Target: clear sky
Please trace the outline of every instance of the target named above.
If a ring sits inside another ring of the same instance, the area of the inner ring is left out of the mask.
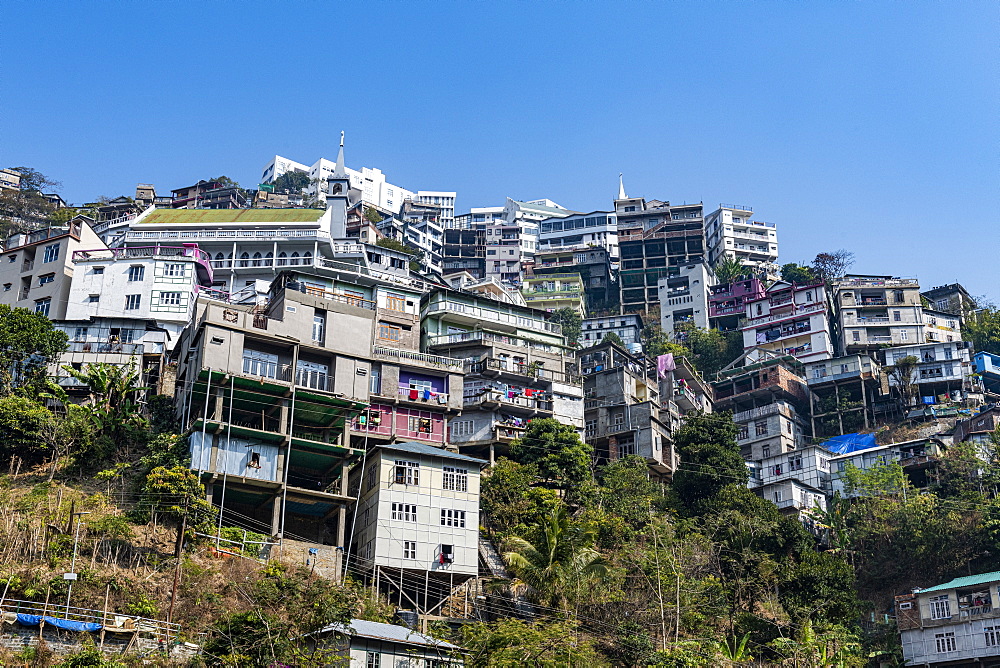
[[[103,195],[133,194],[136,182],[151,182],[162,192],[223,173],[251,188],[274,153],[310,164],[320,157],[335,158],[340,129],[346,130],[348,166],[380,167],[392,182],[405,188],[458,191],[457,211],[546,196],[573,210],[610,208],[621,171],[629,195],[677,201],[752,205],[758,219],[778,223],[781,261],[807,261],[818,251],[846,248],[857,254],[856,272],[917,276],[926,287],[960,280],[974,293],[1000,300],[994,261],[998,255],[998,98],[1000,2],[461,2],[5,2],[0,17],[0,40],[6,65],[0,77],[0,164],[29,165],[63,182],[63,197],[76,204]]]

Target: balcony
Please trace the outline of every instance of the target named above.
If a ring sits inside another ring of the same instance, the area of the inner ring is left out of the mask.
[[[385,347],[375,345],[373,349],[373,358],[394,361],[403,364],[415,364],[421,366],[428,366],[447,369],[455,371],[461,371],[465,365],[463,360],[443,356]]]
[[[467,316],[471,319],[495,322],[512,326],[539,330],[558,335],[562,333],[561,325],[528,317],[483,308],[455,302],[436,302],[427,306],[426,315],[445,312]]]
[[[432,346],[470,342],[488,346],[494,343],[519,347],[532,348],[548,352],[559,352],[554,346],[517,337],[503,335],[482,331],[474,331],[443,335],[429,337],[428,345]]]
[[[746,320],[742,328],[746,329],[765,324],[799,316],[824,313],[826,309],[825,304],[809,304],[796,307],[793,311],[754,318]]]
[[[432,391],[415,389],[401,386],[397,388],[397,399],[401,401],[414,402],[429,405],[439,405],[446,408],[448,403],[449,394]]]
[[[496,426],[495,433],[496,440],[502,443],[509,443],[522,437],[526,431],[526,427],[521,427],[503,424],[501,423]]]
[[[29,259],[25,259],[22,264],[21,272],[25,272],[32,271],[34,266],[34,261]]]
[[[142,355],[144,352],[144,344],[140,343],[125,343],[105,341],[75,341],[68,344],[67,352],[72,353],[112,353],[126,355]]]
[[[478,394],[463,397],[463,405],[467,408],[479,406],[490,407],[491,404],[498,407],[517,408],[532,412],[550,412],[554,409],[552,401],[517,395],[513,396],[500,390],[488,389]]]
[[[733,418],[734,422],[740,423],[777,414],[781,414],[790,419],[794,419],[795,413],[791,407],[782,403],[774,403],[768,405],[734,413]]]

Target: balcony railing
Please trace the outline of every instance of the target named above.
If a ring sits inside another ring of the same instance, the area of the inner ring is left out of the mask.
[[[156,246],[125,247],[74,251],[72,258],[73,262],[103,262],[128,259],[163,257],[189,257],[206,262],[212,259],[210,254],[193,246]]]
[[[445,393],[415,389],[408,387],[397,387],[397,396],[402,399],[430,404],[437,404],[446,405],[448,402],[449,394]]]
[[[144,344],[140,343],[123,343],[104,341],[75,341],[68,344],[68,348],[67,352],[74,353],[113,353],[127,355],[142,355],[144,352]]]
[[[488,345],[492,342],[519,347],[532,348],[544,351],[555,352],[551,345],[511,336],[501,335],[483,331],[475,331],[433,336],[429,337],[428,345],[432,346],[444,344],[450,344],[466,342],[484,342],[484,345]]]
[[[488,403],[495,403],[507,406],[518,407],[532,410],[552,412],[553,408],[553,401],[532,398],[523,396],[511,396],[507,393],[500,390],[487,390],[480,393],[463,397],[463,405],[467,407],[476,406]]]
[[[373,357],[377,358],[403,362],[411,362],[423,365],[430,365],[461,371],[465,365],[463,360],[449,357],[398,349],[381,346],[373,346]]]
[[[562,334],[561,325],[532,318],[453,302],[438,302],[428,305],[427,314],[442,312],[448,312],[470,316],[477,319],[501,323],[549,332],[555,334]]]
[[[748,320],[744,323],[744,327],[752,327],[771,322],[804,315],[810,315],[824,312],[827,307],[823,304],[809,304],[796,307],[792,312],[777,314],[753,318]]]

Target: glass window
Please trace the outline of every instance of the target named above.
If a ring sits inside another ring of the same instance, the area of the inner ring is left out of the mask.
[[[44,246],[43,263],[51,262],[57,260],[59,256],[59,251],[60,247],[58,243]]]
[[[131,295],[126,295],[125,300],[125,310],[136,310],[140,308],[141,300],[141,295],[135,294]]]
[[[468,490],[468,471],[465,469],[445,466],[443,469],[443,489],[447,490],[465,492]],[[471,430],[472,421],[468,421],[470,434]]]
[[[391,505],[391,519],[408,522],[417,522],[417,506],[413,504],[398,503],[394,502]]]
[[[416,559],[416,541],[404,541],[403,556],[404,559]]]
[[[166,263],[164,266],[164,277],[183,277],[185,274],[185,263]]]
[[[466,524],[465,515],[466,515],[465,511],[446,509],[441,509],[441,526],[444,526],[460,528],[465,528]]]
[[[414,462],[402,460],[395,460],[395,479],[396,484],[414,485],[419,485],[419,462]]]
[[[138,281],[142,281],[144,276],[144,266],[140,265],[134,265],[129,267],[128,272],[128,281],[133,282]]]
[[[76,327],[74,334],[74,341],[86,341],[88,336],[88,327]]]
[[[381,661],[380,663],[381,654],[377,652],[369,651],[366,654],[366,668],[381,668]]]
[[[946,595],[930,598],[930,609],[932,619],[940,619],[951,618],[949,597]]]
[[[42,315],[48,317],[50,309],[51,303],[51,298],[43,298],[45,299],[36,300],[35,305],[34,312]]]
[[[935,648],[937,653],[952,652],[956,651],[957,647],[954,632],[947,632],[945,633],[939,633],[935,634]]]
[[[39,286],[45,285],[54,281],[54,274],[47,274],[39,276]]]
[[[378,332],[378,338],[384,340],[393,341],[397,342],[401,340],[401,327],[396,326],[385,323],[379,323]]]
[[[180,292],[161,292],[159,298],[159,305],[164,306],[180,306],[182,303],[182,296]]]

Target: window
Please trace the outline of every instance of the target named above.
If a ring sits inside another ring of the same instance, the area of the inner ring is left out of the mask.
[[[450,424],[451,433],[452,437],[470,436],[473,432],[473,420],[462,420],[460,421],[452,421]]]
[[[74,334],[74,341],[86,341],[88,334],[88,327],[76,327]]]
[[[770,457],[770,446],[763,446],[761,451],[762,453],[762,458],[766,458]]]
[[[166,263],[164,266],[164,277],[183,277],[185,274],[185,263]]]
[[[395,480],[396,484],[414,485],[419,485],[419,462],[413,462],[402,460],[395,460]]]
[[[789,459],[789,470],[793,471],[797,471],[802,470],[803,466],[801,454],[790,458]]]
[[[88,300],[89,303],[98,303],[100,299],[99,295],[89,295]]]
[[[403,541],[403,559],[416,559],[416,541]]]
[[[60,247],[58,243],[44,246],[43,263],[53,262],[59,258],[59,251]]]
[[[905,330],[901,330],[900,333],[900,339],[904,341],[908,340],[908,332]]]
[[[243,351],[243,373],[249,375],[270,378],[276,378],[278,367],[278,355],[249,349]]]
[[[778,476],[783,474],[783,468],[781,464],[777,464],[770,467],[770,474],[773,476]]]
[[[854,330],[852,332],[852,339],[855,343],[860,341],[860,331]]]
[[[384,340],[400,342],[401,340],[401,327],[391,325],[387,323],[379,323],[378,330],[378,338]]]
[[[931,619],[942,619],[951,618],[949,597],[946,594],[941,596],[937,596],[930,599],[930,603]]]
[[[366,668],[381,668],[380,658],[381,654],[377,652],[369,651],[366,654]]]
[[[141,295],[137,294],[131,295],[126,295],[125,300],[125,310],[136,310],[140,308],[141,299]]]
[[[386,309],[401,312],[405,311],[405,297],[397,295],[390,294],[386,296]]]
[[[453,491],[468,492],[468,471],[465,469],[445,466],[443,469],[443,489]]]
[[[159,296],[159,305],[164,306],[181,306],[181,292],[161,292]]]
[[[783,491],[781,490],[776,490],[774,493],[774,498],[776,503],[780,503],[783,499]]]
[[[936,633],[935,636],[935,644],[936,652],[940,653],[956,651],[957,647],[954,632]]]
[[[466,524],[465,519],[465,511],[454,510],[450,509],[441,509],[441,526],[455,527],[460,528],[465,528]]]
[[[408,415],[408,430],[411,432],[429,434],[432,432],[432,423],[430,418],[425,417],[421,417],[418,415]]]
[[[104,267],[93,267],[91,272],[95,275],[103,275],[104,271]]]
[[[407,522],[417,522],[417,506],[414,504],[406,504],[393,502],[391,505],[392,519]]]
[[[312,340],[321,343],[325,340],[325,330],[326,316],[325,312],[317,311],[314,314],[312,330]]]
[[[764,436],[768,434],[768,425],[766,421],[759,421],[755,423],[755,430],[756,436]]]
[[[366,488],[370,490],[375,487],[378,480],[378,468],[377,464],[373,464],[373,465],[369,467],[366,473]]]
[[[134,265],[129,267],[128,272],[128,281],[133,282],[142,281],[144,277],[144,267],[141,265]]]
[[[812,291],[807,291],[806,294],[806,302],[812,302],[813,300],[812,295]]]
[[[261,469],[260,458],[260,454],[257,452],[250,451],[248,460],[247,467],[257,469]]]
[[[381,365],[373,362],[370,372],[370,393],[375,394],[381,394]]]
[[[902,318],[901,317],[901,312],[897,310],[893,310],[893,321],[897,322],[901,322]]]
[[[987,647],[994,647],[1000,644],[1000,627],[992,626],[984,627],[985,643]]]
[[[41,286],[50,283],[54,281],[54,272],[49,274],[41,275],[39,278],[38,285]]]
[[[35,301],[35,305],[34,312],[42,315],[48,317],[50,309],[51,303],[51,298],[43,298]]]

